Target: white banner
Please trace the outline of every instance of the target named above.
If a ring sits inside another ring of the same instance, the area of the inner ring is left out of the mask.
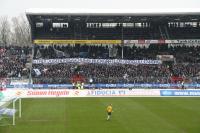
[[[134,65],[141,64],[160,64],[163,62],[159,60],[129,60],[113,59],[93,59],[77,58],[67,58],[65,59],[45,59],[33,60],[33,64],[50,64],[67,63],[87,63],[104,64],[130,64]]]
[[[174,56],[172,55],[157,55],[157,59],[164,61],[173,61],[174,60]]]
[[[172,44],[198,44],[200,43],[200,39],[185,39],[171,40],[167,40],[162,39],[158,40],[124,40],[124,44],[169,44],[167,43]]]
[[[81,90],[63,89],[12,89],[14,90],[9,90],[3,91],[3,93],[4,97],[8,96],[24,98],[39,98],[58,97],[124,97],[141,96],[160,96],[160,90],[158,89],[135,89],[131,90],[125,89],[111,89],[93,90]]]
[[[166,40],[124,40],[124,44],[151,44],[156,43],[154,44],[160,43],[164,43],[162,44],[166,43]]]

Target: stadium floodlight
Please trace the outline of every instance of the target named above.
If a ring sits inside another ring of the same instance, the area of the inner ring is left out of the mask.
[[[18,111],[18,115],[20,119],[21,117],[21,98],[6,98],[2,100],[0,100],[0,126],[15,125],[16,121],[16,116],[17,118],[16,114]],[[19,101],[18,103],[16,102]]]

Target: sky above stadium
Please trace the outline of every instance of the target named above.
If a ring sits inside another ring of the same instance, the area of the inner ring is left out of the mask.
[[[73,9],[174,9],[199,8],[200,10],[200,0],[0,0],[0,16],[11,16],[9,17],[17,16],[21,14],[25,13],[25,10],[31,8],[52,8]]]

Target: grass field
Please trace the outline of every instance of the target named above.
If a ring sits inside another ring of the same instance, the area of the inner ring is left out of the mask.
[[[51,99],[22,99],[22,118],[16,120],[16,126],[10,126],[0,127],[0,133],[200,133],[200,98],[70,98],[66,99],[58,98]],[[114,110],[111,121],[106,121],[106,107],[109,103],[113,103],[113,110]]]

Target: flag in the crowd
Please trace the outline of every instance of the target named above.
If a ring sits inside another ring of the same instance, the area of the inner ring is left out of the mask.
[[[41,74],[40,70],[38,69],[33,69],[37,76],[40,76]]]
[[[62,51],[60,51],[54,48],[55,54],[56,52],[56,57],[59,58],[66,57],[65,53]]]
[[[37,58],[35,59],[41,58],[42,55],[41,54],[40,50],[38,49],[35,57]]]

